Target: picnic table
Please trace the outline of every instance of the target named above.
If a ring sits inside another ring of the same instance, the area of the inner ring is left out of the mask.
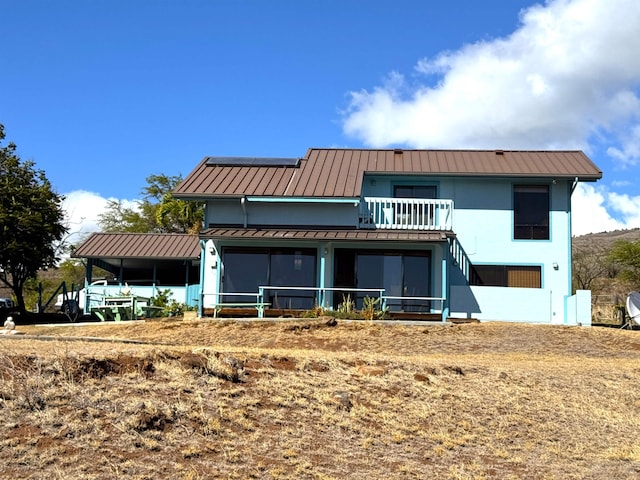
[[[91,308],[91,312],[97,316],[102,321],[114,321],[135,320],[144,317],[149,318],[158,315],[162,310],[162,308],[149,305],[150,299],[145,297],[131,296],[117,296],[113,297],[105,297],[102,305]]]

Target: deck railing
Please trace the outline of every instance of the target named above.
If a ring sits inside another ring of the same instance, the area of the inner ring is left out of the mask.
[[[467,254],[459,241],[456,237],[452,237],[449,241],[450,252],[453,260],[453,265],[459,267],[462,274],[468,282],[470,280],[472,264]]]
[[[296,298],[308,298],[310,302],[309,309],[315,304],[330,309],[332,303],[330,297],[332,293],[354,293],[353,302],[366,296],[379,299],[379,305],[382,310],[389,306],[394,311],[393,306],[406,305],[410,307],[427,306],[427,312],[420,313],[438,313],[443,314],[445,297],[426,297],[395,296],[385,295],[385,288],[362,288],[328,287],[290,286],[271,286],[263,285],[258,287],[258,293],[246,292],[234,292],[204,293],[203,297],[213,297],[215,301],[204,300],[203,305],[207,308],[213,308],[216,317],[219,309],[227,307],[231,308],[238,307],[256,308],[259,318],[263,318],[265,309],[277,307],[269,301],[269,292],[280,292],[303,293]],[[243,300],[238,303],[238,299]]]
[[[396,229],[409,230],[452,230],[453,220],[453,201],[442,199],[417,199],[373,197],[364,197],[360,204],[359,221],[360,228]]]

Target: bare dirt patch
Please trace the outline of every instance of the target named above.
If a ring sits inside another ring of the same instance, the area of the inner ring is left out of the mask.
[[[53,327],[22,326],[23,338],[0,339],[0,445],[2,478],[219,478],[309,479],[432,478],[637,478],[640,474],[640,454],[637,386],[640,381],[640,332],[610,329],[504,324],[478,324],[427,327],[315,321],[257,322],[166,320],[142,323]]]

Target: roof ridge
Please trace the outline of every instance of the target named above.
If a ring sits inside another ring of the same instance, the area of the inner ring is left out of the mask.
[[[528,153],[560,153],[564,152],[579,153],[584,153],[584,151],[579,149],[510,149],[496,148],[492,149],[488,148],[483,149],[469,148],[412,148],[400,147],[378,148],[359,148],[337,147],[309,147],[307,151],[316,150],[320,150],[329,151],[334,150],[341,151],[392,152],[401,151],[414,152],[499,152]],[[305,157],[302,159],[309,159]]]

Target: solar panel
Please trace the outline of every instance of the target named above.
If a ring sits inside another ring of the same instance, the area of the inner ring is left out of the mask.
[[[256,157],[208,157],[206,163],[207,165],[216,166],[256,166],[279,167],[298,167],[300,162],[300,158],[278,158]]]

